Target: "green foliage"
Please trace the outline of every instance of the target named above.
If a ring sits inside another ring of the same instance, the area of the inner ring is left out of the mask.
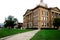
[[[4,27],[13,28],[15,27],[13,26],[17,23],[15,22],[18,22],[18,20],[12,16],[8,16],[5,20],[4,25]]]
[[[60,30],[41,30],[33,36],[34,37],[30,39],[32,40],[60,40]]]
[[[60,24],[60,18],[55,18],[53,22],[54,27],[55,27],[59,28]]]

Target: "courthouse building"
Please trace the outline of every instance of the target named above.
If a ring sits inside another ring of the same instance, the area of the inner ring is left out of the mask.
[[[59,18],[60,16],[60,9],[58,7],[54,7],[48,8],[47,4],[43,3],[43,0],[41,0],[40,4],[35,7],[36,8],[31,9],[27,9],[26,13],[23,15],[23,27],[26,28],[40,28],[38,29],[43,28],[53,28],[53,22],[54,18]]]

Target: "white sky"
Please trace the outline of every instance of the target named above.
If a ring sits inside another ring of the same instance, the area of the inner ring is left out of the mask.
[[[0,23],[3,23],[5,19],[5,17],[9,17],[7,16],[11,15],[18,19],[19,22],[23,22],[23,16],[25,13],[27,9],[31,9],[37,6],[40,2],[40,0],[0,0]],[[44,0],[44,3],[47,3],[48,7],[56,7],[56,5],[59,9],[60,7],[60,0]]]

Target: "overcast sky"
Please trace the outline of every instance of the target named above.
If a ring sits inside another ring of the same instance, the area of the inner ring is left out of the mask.
[[[19,22],[23,22],[23,16],[25,13],[27,9],[31,9],[37,6],[40,2],[40,0],[0,0],[0,23],[3,23],[5,19],[5,17],[9,17],[7,16],[11,15],[18,19]],[[60,7],[60,0],[44,0],[44,4],[45,2],[48,6],[49,7],[56,7],[56,5],[59,9]]]

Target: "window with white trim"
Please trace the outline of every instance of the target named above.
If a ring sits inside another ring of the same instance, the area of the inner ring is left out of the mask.
[[[42,11],[42,15],[44,16],[48,16],[48,12],[46,11]]]

